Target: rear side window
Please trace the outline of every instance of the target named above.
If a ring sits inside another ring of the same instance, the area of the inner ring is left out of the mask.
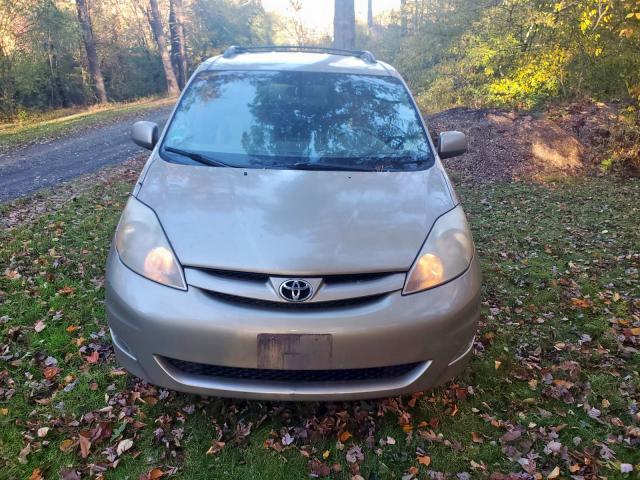
[[[433,155],[419,116],[404,85],[397,78],[346,74],[288,71],[210,71],[200,73],[191,84],[181,100],[163,143],[163,147],[184,150],[246,168],[285,168],[297,162],[350,166],[374,170],[414,170],[427,168],[433,161]],[[189,163],[189,158],[161,149],[162,157],[170,161]]]

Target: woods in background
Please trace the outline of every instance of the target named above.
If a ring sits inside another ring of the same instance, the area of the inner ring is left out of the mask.
[[[556,99],[589,98],[600,100],[632,100],[636,102],[640,99],[640,0],[402,0],[402,10],[377,21],[377,28],[361,31],[358,37],[359,47],[369,49],[399,68],[416,93],[422,107],[430,112],[453,106],[500,106],[512,108],[536,108]]]
[[[398,68],[408,81],[423,109],[433,111],[457,105],[538,108],[554,100],[580,97],[637,102],[640,97],[640,0],[399,0],[397,10],[374,18],[370,8],[377,0],[368,0],[369,18],[355,26],[353,0],[290,0],[289,16],[266,13],[258,0],[0,0],[0,119],[12,120],[26,112],[109,101],[126,100],[166,92],[174,93],[183,87],[191,71],[199,62],[233,44],[256,45],[287,43],[331,45],[332,36],[311,34],[298,15],[306,2],[333,2],[336,8],[334,46],[345,48],[366,48]]]
[[[203,59],[216,54],[230,43],[265,44],[271,41],[270,19],[257,0],[0,0],[0,120],[12,120],[27,112],[112,101],[122,101],[165,92],[174,93],[184,86],[191,69]]]

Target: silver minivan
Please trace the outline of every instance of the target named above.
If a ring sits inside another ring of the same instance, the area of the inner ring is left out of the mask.
[[[155,124],[140,121],[133,126],[132,139],[152,152],[129,199],[116,231],[107,266],[107,313],[117,360],[134,375],[163,387],[205,395],[284,400],[358,399],[397,395],[432,388],[460,372],[471,353],[479,317],[481,274],[467,220],[440,160],[466,151],[466,137],[460,132],[442,132],[435,148],[408,88],[396,70],[367,52],[295,47],[230,47],[224,54],[207,60],[196,70],[161,134]]]

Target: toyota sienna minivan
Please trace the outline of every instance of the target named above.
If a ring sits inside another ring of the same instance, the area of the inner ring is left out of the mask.
[[[292,400],[328,400],[370,398],[404,394],[434,387],[460,372],[471,353],[479,317],[481,274],[467,220],[440,160],[462,154],[467,149],[464,133],[444,131],[434,145],[408,88],[396,70],[367,52],[295,47],[230,47],[224,54],[205,61],[192,76],[161,134],[155,124],[140,121],[133,126],[132,141],[152,151],[127,203],[116,230],[107,265],[106,307],[117,360],[131,373],[151,383],[176,390],[214,396]]]

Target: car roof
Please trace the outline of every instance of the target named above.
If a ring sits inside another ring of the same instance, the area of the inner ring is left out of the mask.
[[[386,63],[373,59],[368,61],[360,56],[352,55],[317,52],[275,51],[265,51],[263,52],[241,52],[230,56],[222,55],[210,58],[201,65],[201,70],[249,70],[294,71],[326,72],[400,77],[396,70]]]

